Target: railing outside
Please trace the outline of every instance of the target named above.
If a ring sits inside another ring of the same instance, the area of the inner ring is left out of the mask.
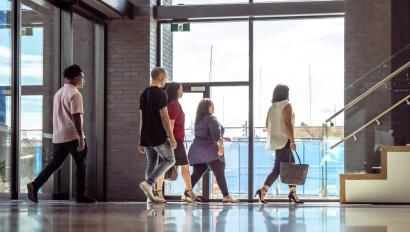
[[[316,138],[297,138],[296,142],[297,146],[297,151],[300,156],[302,162],[310,165],[306,185],[298,187],[299,193],[306,196],[319,197],[333,196],[337,197],[339,194],[339,174],[343,173],[344,163],[344,154],[343,145],[334,150],[327,149],[339,138],[324,140],[321,135]],[[243,127],[226,128],[228,132],[232,132],[235,136],[232,141],[225,143],[225,150],[226,168],[225,172],[230,193],[236,197],[247,198],[248,186],[248,139],[246,135],[247,128]],[[22,180],[31,180],[41,170],[45,161],[42,152],[42,130],[28,130],[22,132],[20,163],[21,176]],[[273,167],[274,161],[274,152],[270,151],[266,149],[266,136],[263,136],[263,132],[262,128],[255,128],[254,149],[254,184],[253,189],[255,190],[261,187],[266,177]],[[181,178],[174,182],[168,182],[166,185],[166,191],[167,195],[181,195],[184,186]],[[269,193],[270,197],[287,194],[288,190],[288,186],[277,181],[272,187]],[[210,179],[211,198],[220,198],[220,192],[212,176]],[[305,128],[298,127],[295,132],[300,135],[307,134],[315,136],[317,132],[308,133],[310,128]],[[187,144],[188,148],[192,142],[192,129],[187,131]],[[195,189],[196,192],[201,193],[201,183]]]
[[[306,196],[317,197],[337,197],[339,194],[339,174],[344,172],[344,151],[342,146],[335,150],[328,150],[331,144],[335,142],[334,139],[327,141],[320,136],[317,138],[297,138],[296,142],[297,146],[297,150],[302,162],[310,165],[307,180],[304,186],[298,186],[299,193]],[[248,137],[236,137],[230,142],[225,142],[225,156],[226,166],[225,173],[230,194],[240,198],[247,198],[248,188]],[[256,190],[262,186],[266,177],[272,169],[275,157],[274,152],[266,149],[266,136],[262,137],[259,128],[255,128],[258,137],[254,139],[254,155],[253,159],[254,165],[253,169],[254,171],[254,184],[253,189]],[[184,188],[182,178],[178,178],[175,182],[166,182],[165,189],[167,195],[180,195]],[[279,179],[272,187],[269,192],[269,197],[288,194],[288,185],[282,184]],[[221,194],[212,175],[210,178],[210,198],[220,198]],[[188,148],[192,141],[192,136],[188,136],[187,144]],[[193,190],[200,194],[202,190],[200,186]],[[229,128],[226,130],[233,129],[246,131],[246,128]],[[296,128],[296,131],[310,129],[308,128]]]
[[[48,159],[51,154],[44,154],[43,149],[43,134],[41,129],[33,129],[29,130],[21,130],[20,152],[19,159],[20,180],[22,188],[21,191],[25,191],[25,184],[33,180],[37,174],[41,171],[44,166],[48,161]],[[10,149],[6,148],[11,145],[8,130],[8,128],[3,128],[2,133],[7,138],[5,138],[4,148],[2,148],[3,153],[1,159],[8,161],[6,157],[10,157],[8,153]],[[5,178],[5,183],[3,187],[3,192],[9,192],[9,182],[10,164],[7,162],[5,162],[4,174]]]

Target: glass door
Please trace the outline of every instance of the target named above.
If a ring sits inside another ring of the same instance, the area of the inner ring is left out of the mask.
[[[4,0],[0,0],[0,68],[0,140],[0,193],[10,193],[10,168],[11,164],[10,153],[11,148],[10,144],[11,128],[11,101],[12,77],[11,73],[12,67],[12,27],[12,6],[9,1]]]
[[[200,100],[205,97],[211,98],[215,107],[215,115],[220,123],[225,127],[225,132],[224,136],[232,140],[225,142],[225,160],[226,164],[225,171],[229,194],[238,199],[246,199],[248,192],[248,94],[248,86],[225,86],[218,84],[212,87],[212,83],[183,83],[184,93],[183,97],[179,100],[185,114],[185,123],[187,151],[194,138],[194,124],[197,107]],[[195,186],[194,192],[206,199],[221,199],[222,195],[213,175],[210,171],[209,173],[204,175],[199,185]],[[184,190],[184,184],[182,178],[179,177],[176,181],[169,182],[165,182],[165,192],[167,196],[181,196]]]
[[[21,52],[20,57],[21,79],[21,97],[20,95],[21,107],[20,111],[21,117],[19,167],[19,177],[20,193],[27,193],[26,184],[32,181],[52,158],[52,98],[55,91],[58,87],[59,82],[58,78],[59,74],[59,9],[45,2],[41,8],[35,1],[29,0],[23,0],[21,3]],[[44,193],[51,196],[53,189],[53,179],[52,178],[40,189],[39,193]]]
[[[248,104],[249,100],[248,93],[249,86],[212,86],[210,89],[210,95],[215,107],[215,111],[214,115],[225,129],[224,137],[230,139],[230,141],[224,141],[225,153],[225,175],[230,196],[240,199],[247,199],[248,195],[248,145],[249,141],[248,132]],[[222,199],[222,194],[217,185],[215,177],[211,173],[210,178],[210,199]]]

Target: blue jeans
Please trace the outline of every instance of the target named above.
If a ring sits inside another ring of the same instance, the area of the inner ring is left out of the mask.
[[[147,166],[145,176],[147,182],[152,186],[160,176],[161,176],[170,168],[175,164],[175,157],[169,139],[166,142],[158,146],[154,147],[146,147]],[[162,160],[158,165],[159,159],[160,156]]]

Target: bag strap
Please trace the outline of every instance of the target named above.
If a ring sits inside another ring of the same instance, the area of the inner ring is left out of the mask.
[[[300,160],[300,158],[296,150],[294,152],[296,155],[298,159],[300,165],[301,164],[302,164]],[[292,154],[293,156],[293,151]]]

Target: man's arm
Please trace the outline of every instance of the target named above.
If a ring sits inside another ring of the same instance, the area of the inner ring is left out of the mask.
[[[80,113],[74,113],[76,114],[72,114],[73,122],[76,130],[78,134],[78,140],[79,142],[77,150],[80,151],[82,151],[83,150],[85,146],[83,133],[82,122],[82,114]]]
[[[139,134],[138,149],[141,154],[144,154],[145,153],[145,149],[144,147],[140,145],[141,137],[141,133],[143,124],[142,111],[143,110],[139,110],[139,118],[140,116],[139,125]]]
[[[168,110],[166,106],[161,109],[160,110],[160,114],[162,123],[168,137],[170,138],[171,142],[172,149],[175,149],[176,147],[176,143],[171,126],[171,121],[168,114]]]
[[[70,101],[70,110],[72,117],[73,123],[78,135],[78,144],[77,151],[81,151],[84,150],[85,146],[85,142],[84,141],[82,119],[84,111],[83,107],[83,103],[82,96],[78,91],[77,94],[74,95]]]

